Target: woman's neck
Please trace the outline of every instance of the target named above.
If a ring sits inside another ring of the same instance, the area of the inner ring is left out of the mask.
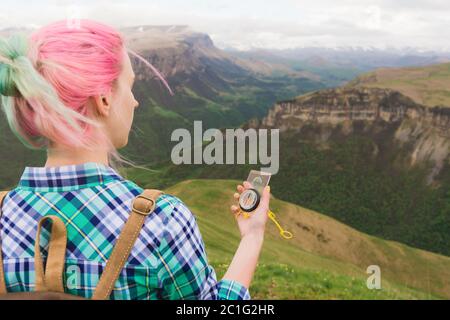
[[[107,151],[97,150],[99,151],[92,151],[84,149],[66,149],[52,148],[47,150],[47,160],[45,164],[45,167],[61,166],[66,165],[73,165],[80,164],[88,162],[93,162],[100,163],[105,165],[109,165],[108,156]]]

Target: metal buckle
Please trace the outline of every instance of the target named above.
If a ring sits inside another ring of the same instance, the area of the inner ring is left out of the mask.
[[[132,206],[132,210],[135,212],[144,216],[148,216],[152,211],[151,209],[153,208],[155,203],[153,199],[147,197],[142,195],[138,195],[134,200]],[[138,198],[142,198],[151,201],[152,205],[150,206],[150,210],[147,212],[141,211],[135,208],[135,202],[136,202]]]

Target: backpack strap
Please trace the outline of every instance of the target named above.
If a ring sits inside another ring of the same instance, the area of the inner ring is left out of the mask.
[[[122,230],[109,258],[92,297],[93,300],[101,300],[108,299],[116,281],[127,260],[137,238],[141,230],[146,217],[153,212],[158,197],[164,193],[162,191],[154,189],[145,189],[142,194],[138,195],[133,201],[130,215]]]
[[[62,276],[65,261],[65,257],[67,238],[66,228],[64,223],[58,216],[46,216],[39,221],[35,242],[35,258],[36,287],[35,291],[45,291],[64,292]],[[52,221],[51,235],[45,273],[41,256],[39,243],[42,224],[48,220]],[[0,294],[7,294],[1,249],[0,251]],[[9,191],[2,191],[0,194],[0,218],[2,213],[1,208],[4,198]],[[0,250],[1,248],[1,241],[0,243]]]
[[[0,294],[5,294],[7,293],[5,279],[4,271],[2,254],[1,245],[1,236],[0,239]],[[3,201],[5,197],[9,191],[1,191],[0,194],[0,219],[2,215],[2,209]]]
[[[35,241],[34,263],[35,267],[35,292],[46,292],[48,291],[64,293],[63,277],[67,240],[67,231],[64,223],[58,216],[50,215],[40,219],[37,230]],[[43,223],[48,220],[52,220],[51,235],[49,242],[49,246],[45,271],[40,251],[40,236]]]

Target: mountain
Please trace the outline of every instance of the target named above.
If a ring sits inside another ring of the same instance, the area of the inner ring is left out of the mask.
[[[397,49],[389,48],[384,49],[372,48],[346,47],[327,48],[315,47],[305,47],[303,48],[281,49],[257,49],[245,51],[240,51],[229,49],[227,51],[237,56],[248,59],[252,58],[271,63],[275,63],[297,71],[308,72],[316,75],[329,86],[340,86],[353,79],[357,76],[363,73],[384,67],[402,67],[423,66],[440,63],[450,62],[450,52],[424,51],[412,48]]]
[[[288,62],[306,62],[307,65],[316,66],[332,65],[344,67],[353,66],[358,69],[363,70],[370,70],[385,67],[396,67],[425,66],[433,64],[444,63],[450,61],[450,52],[427,51],[411,48],[404,48],[400,49],[392,48],[381,49],[377,48],[345,47],[328,48],[324,47],[298,47],[300,48],[282,49],[256,49],[245,51],[240,51],[229,49],[227,51],[239,56],[246,57],[256,57],[261,60],[273,62],[276,61],[282,64]]]
[[[216,47],[208,34],[194,31],[188,26],[181,25],[165,26],[154,26],[148,25],[120,29],[127,39],[127,45],[134,50],[149,54],[152,60],[157,60],[155,56],[164,57],[159,64],[160,70],[168,76],[172,76],[180,72],[190,73],[203,71],[207,65],[215,62],[222,66],[224,72],[235,72],[239,75],[244,71],[266,76],[270,76],[275,73],[284,73],[293,76],[309,76],[314,78],[314,75],[291,70],[285,66],[256,59],[246,59],[237,57]],[[165,54],[161,54],[162,50],[165,50]]]
[[[270,219],[267,223],[265,241],[260,260],[250,291],[254,299],[417,299],[450,298],[450,258],[409,247],[396,242],[383,240],[357,231],[327,216],[272,197],[271,208],[276,214],[281,225],[294,234],[294,238],[290,240],[281,239],[277,229]],[[239,231],[229,208],[233,201],[233,191],[240,180],[188,180],[175,185],[165,190],[183,200],[195,215],[205,242],[209,260],[218,271],[219,278],[223,275],[239,242]],[[369,265],[378,265],[381,271],[382,283],[382,290],[368,290],[365,282],[369,276],[365,271]],[[147,180],[147,184],[152,184],[152,180]]]

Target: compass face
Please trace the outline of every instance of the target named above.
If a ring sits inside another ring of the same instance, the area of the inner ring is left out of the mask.
[[[258,204],[259,206],[260,197],[258,193],[255,189],[246,189],[240,196],[239,200],[239,204],[242,210],[248,212],[250,212],[257,208]]]

